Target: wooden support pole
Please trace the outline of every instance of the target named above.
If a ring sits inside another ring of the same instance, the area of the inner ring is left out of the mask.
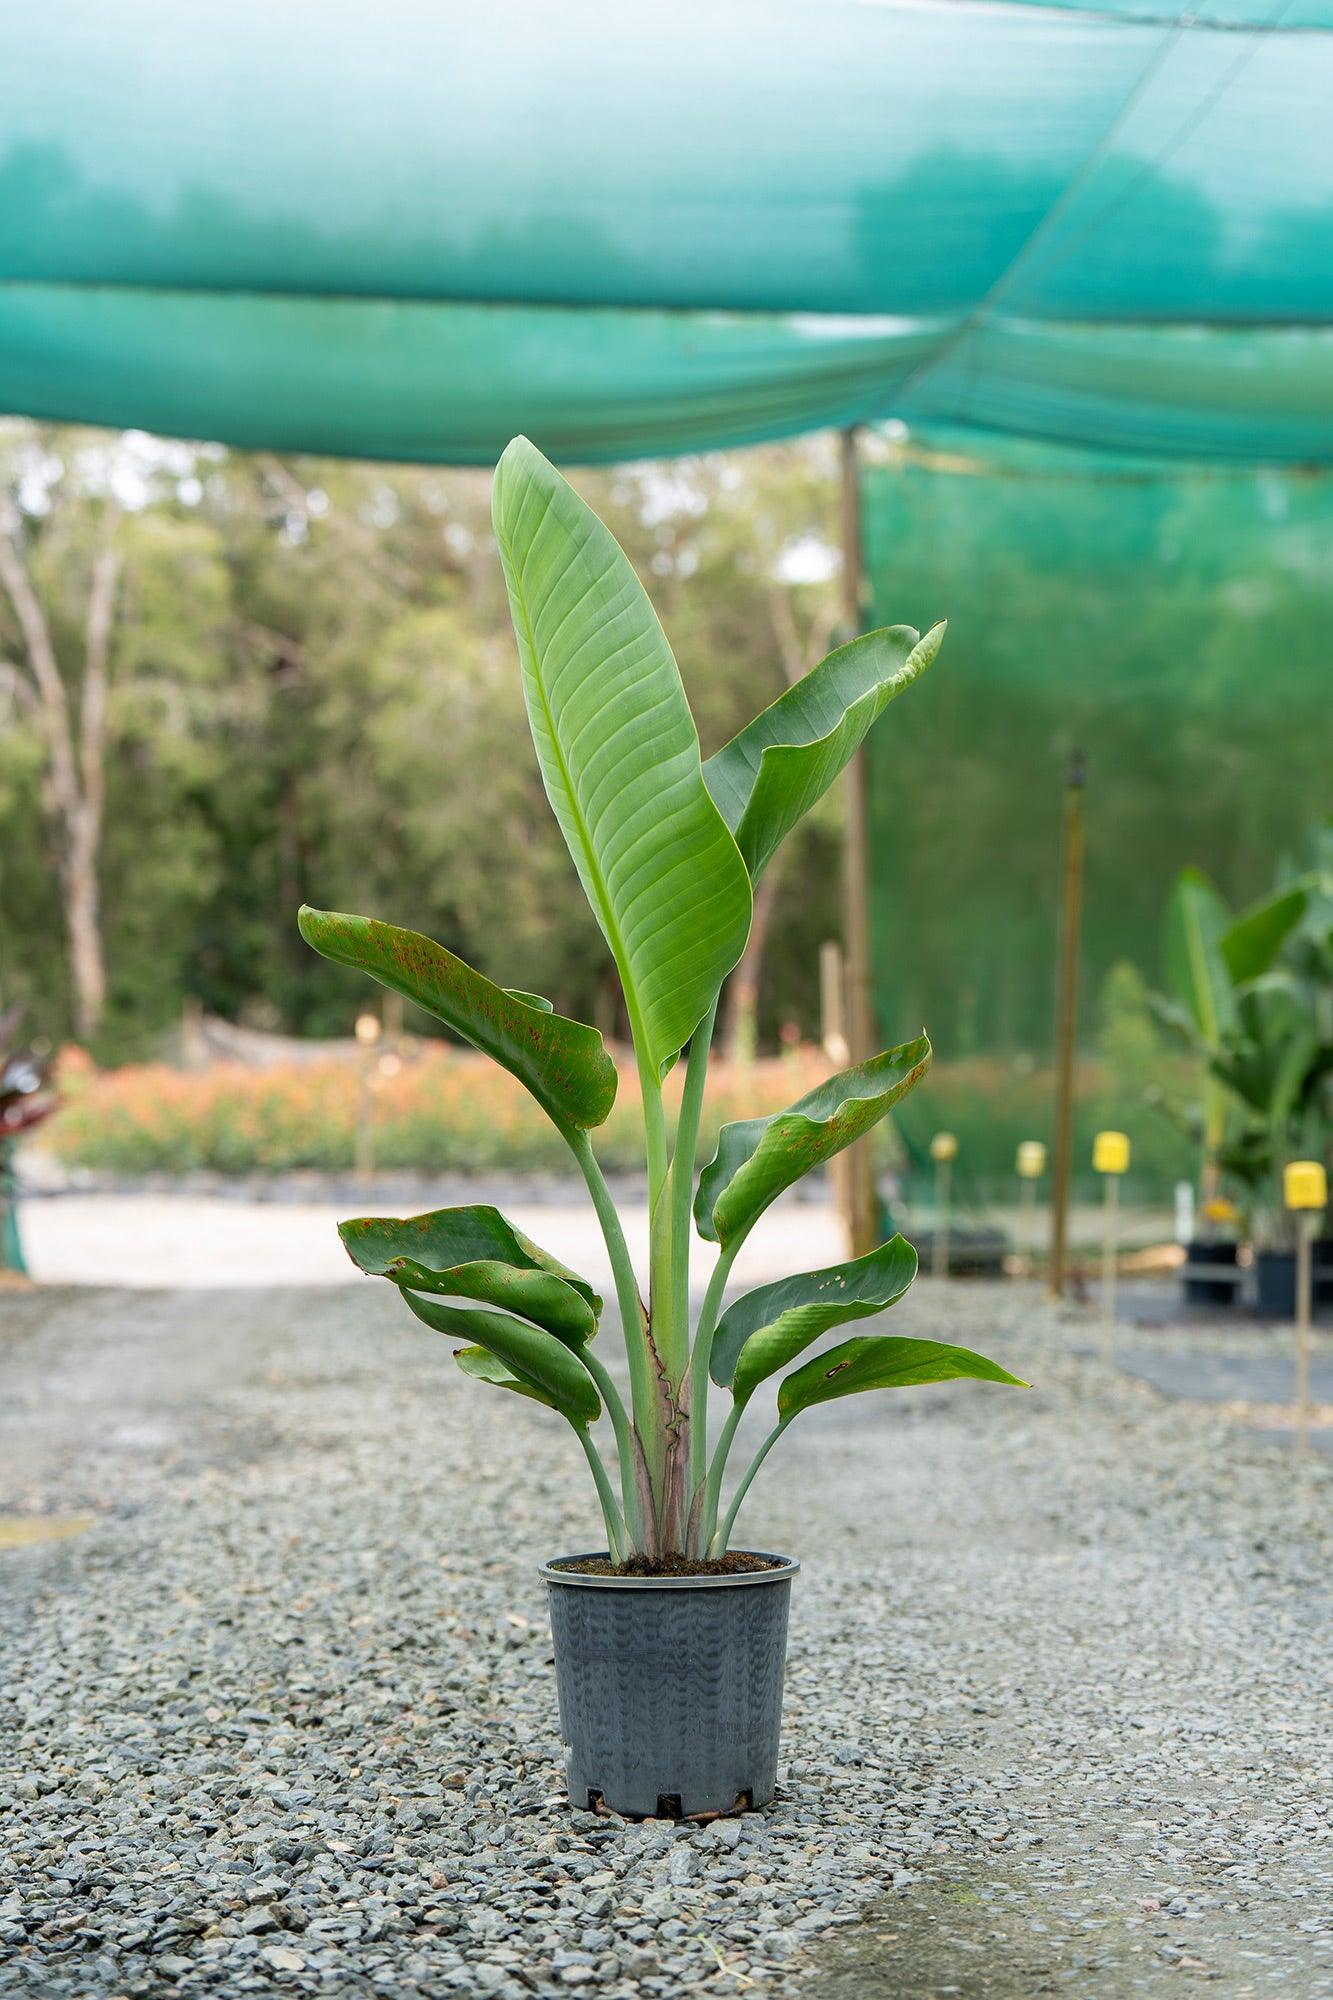
[[[1302,1212],[1297,1214],[1296,1279],[1296,1445],[1300,1452],[1308,1451],[1309,1407],[1309,1365],[1312,1312],[1312,1245],[1318,1219],[1314,1214]]]
[[[821,1046],[827,1059],[835,1070],[845,1069],[850,1061],[846,1033],[846,988],[841,944],[835,939],[827,939],[821,944],[819,958],[821,1013]],[[848,1252],[852,1249],[851,1216],[851,1197],[848,1153],[836,1154],[829,1164],[830,1186],[835,1207],[843,1224]]]
[[[374,1093],[377,1062],[377,1048],[382,1036],[382,1018],[367,1007],[356,1019],[355,1034],[359,1055],[359,1069],[354,1171],[357,1182],[366,1186],[373,1180],[375,1148],[375,1108]]]
[[[951,1162],[947,1157],[936,1161],[935,1186],[936,1220],[932,1252],[932,1276],[946,1280],[949,1274],[951,1200]]]
[[[1086,764],[1081,752],[1074,751],[1065,776],[1063,822],[1063,877],[1056,1063],[1056,1091],[1051,1202],[1050,1294],[1061,1298],[1065,1290],[1069,1199],[1072,1158],[1074,1093],[1074,1062],[1084,846],[1082,803]]]
[[[1030,1177],[1020,1178],[1020,1214],[1018,1268],[1020,1278],[1030,1283],[1034,1275],[1036,1263],[1035,1224],[1036,1181]]]
[[[1104,1176],[1104,1195],[1102,1281],[1103,1357],[1108,1364],[1113,1360],[1115,1323],[1117,1314],[1116,1289],[1118,1262],[1119,1206],[1119,1174],[1109,1173]]]
[[[876,1052],[870,964],[869,913],[870,886],[868,773],[865,749],[861,747],[848,762],[844,778],[843,904],[847,1042],[852,1065],[869,1060]],[[840,432],[842,568],[842,618],[844,643],[863,631],[863,546],[857,432],[851,428]],[[870,1139],[863,1139],[847,1150],[845,1172],[847,1236],[853,1257],[870,1253],[879,1241],[879,1224]]]

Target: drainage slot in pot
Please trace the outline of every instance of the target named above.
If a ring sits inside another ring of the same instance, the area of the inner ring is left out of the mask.
[[[656,1817],[677,1820],[682,1817],[682,1800],[680,1795],[672,1795],[660,1794],[657,1798]]]
[[[733,1813],[747,1812],[753,1810],[753,1799],[751,1790],[747,1789],[738,1793],[735,1803],[732,1809]]]
[[[605,1814],[608,1810],[605,1803],[604,1795],[600,1790],[590,1789],[587,1796],[587,1811]]]

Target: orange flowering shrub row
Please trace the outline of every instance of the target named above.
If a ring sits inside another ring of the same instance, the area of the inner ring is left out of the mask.
[[[358,1124],[368,1093],[373,1120],[376,1167],[424,1172],[573,1169],[567,1150],[534,1101],[512,1078],[469,1050],[426,1047],[364,1073],[357,1061],[323,1060],[263,1069],[224,1064],[199,1072],[142,1064],[102,1073],[62,1068],[62,1113],[47,1126],[51,1147],[68,1165],[123,1175],[204,1170],[241,1174],[306,1169],[343,1172],[353,1164]],[[821,1051],[807,1047],[742,1067],[714,1061],[702,1137],[710,1149],[719,1124],[782,1109],[829,1073]],[[612,1115],[594,1135],[595,1150],[610,1169],[642,1168],[642,1129],[635,1071],[626,1064]],[[678,1069],[666,1084],[672,1115],[682,1079]]]

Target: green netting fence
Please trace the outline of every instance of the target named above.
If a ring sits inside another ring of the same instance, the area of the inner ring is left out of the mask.
[[[873,933],[879,1022],[889,1038],[928,1025],[941,1069],[913,1103],[904,1131],[918,1164],[931,1130],[944,1125],[960,1135],[959,1186],[978,1202],[1013,1198],[1012,1151],[1021,1136],[1049,1137],[1062,773],[1075,746],[1088,754],[1078,1159],[1084,1192],[1092,1130],[1121,1125],[1136,1143],[1131,1190],[1158,1202],[1197,1159],[1168,1107],[1189,1100],[1189,1077],[1144,1007],[1143,985],[1159,979],[1162,910],[1173,875],[1187,863],[1203,867],[1237,906],[1269,888],[1280,856],[1297,853],[1330,806],[1329,705],[1333,580],[1327,560],[1333,517],[1333,480],[1293,472],[1229,475],[1013,446],[979,463],[945,438],[865,475],[867,564],[876,619],[951,620],[939,664],[875,733],[872,746]]]

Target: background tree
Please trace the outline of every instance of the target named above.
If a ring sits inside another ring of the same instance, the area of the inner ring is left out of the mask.
[[[27,730],[27,788],[22,784],[23,754],[11,768],[27,798],[29,824],[45,828],[47,858],[63,914],[70,1021],[80,1038],[94,1038],[102,1023],[108,992],[104,907],[108,830],[126,781],[159,785],[175,749],[191,738],[192,722],[180,709],[180,692],[191,677],[213,679],[225,581],[210,534],[167,506],[146,505],[160,483],[164,499],[174,484],[166,456],[149,483],[127,453],[86,432],[20,433],[4,457],[0,492],[0,669],[13,723]]]
[[[497,754],[519,725],[520,699],[484,473],[239,454],[136,437],[13,424],[0,427],[0,482],[9,558],[0,582],[0,1001],[24,999],[41,1033],[87,1035],[103,1062],[169,1051],[185,999],[233,1021],[304,1035],[345,1034],[365,991],[354,975],[323,973],[295,933],[290,913],[303,900],[427,924],[485,970],[623,1034],[603,941],[590,923],[532,772]],[[869,564],[881,615],[925,626],[947,611],[949,646],[939,669],[872,739],[878,985],[886,1040],[929,1026],[943,1058],[1039,1059],[1049,1042],[1059,768],[1072,741],[1091,750],[1086,993],[1124,959],[1155,977],[1159,912],[1170,877],[1186,861],[1205,866],[1238,906],[1269,882],[1276,853],[1296,848],[1328,800],[1323,721],[1327,482],[1299,477],[1118,479],[956,476],[900,458],[868,481]],[[661,608],[708,754],[835,641],[837,468],[825,439],[579,475],[578,483],[630,554]],[[838,924],[839,808],[832,798],[803,825],[764,880],[750,943],[724,1002],[723,1030],[734,1052],[773,1044],[784,1021],[818,1033],[818,945]],[[489,855],[522,851],[502,929],[485,922]],[[55,670],[34,678],[34,604]]]

